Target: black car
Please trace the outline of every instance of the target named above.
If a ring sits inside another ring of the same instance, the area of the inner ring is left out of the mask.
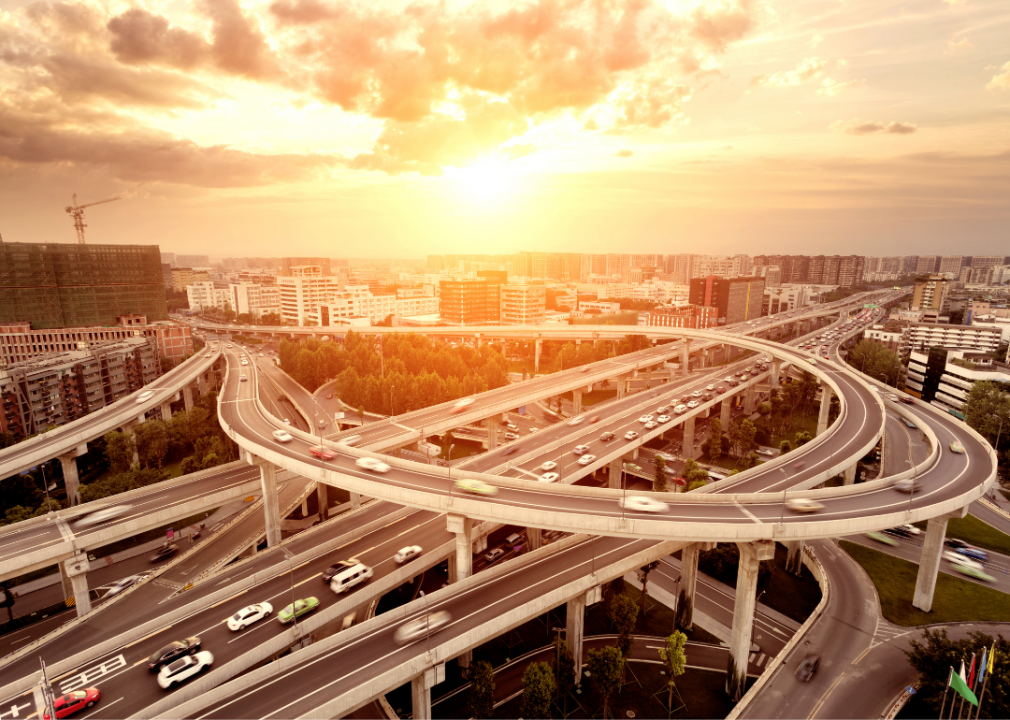
[[[894,527],[883,530],[883,532],[892,535],[900,537],[910,537],[911,534],[909,530],[903,527]]]
[[[177,546],[173,544],[169,544],[161,547],[149,558],[150,562],[155,563],[174,555],[178,550]]]
[[[615,435],[613,432],[609,431],[602,433],[600,437],[600,441],[607,442],[614,439]]]
[[[798,679],[804,682],[810,681],[816,672],[819,666],[819,656],[814,654],[809,654],[803,658],[795,673]]]
[[[168,664],[185,655],[191,655],[197,653],[200,649],[202,640],[198,637],[191,637],[181,641],[175,641],[164,647],[155,653],[149,658],[148,665],[149,670],[154,671],[158,670],[162,666]]]
[[[329,567],[326,571],[322,573],[322,579],[325,583],[329,583],[335,575],[345,570],[358,564],[357,560],[341,560],[334,565]]]
[[[944,544],[949,547],[956,549],[962,549],[971,548],[972,546],[964,541],[957,538],[947,538],[944,540]]]

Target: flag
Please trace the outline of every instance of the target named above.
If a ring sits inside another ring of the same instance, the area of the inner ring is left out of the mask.
[[[978,702],[976,697],[972,690],[968,688],[965,678],[965,672],[964,663],[962,660],[960,673],[951,672],[949,680],[949,686],[957,692],[966,700],[972,704],[977,706]]]
[[[970,667],[967,678],[967,682],[969,689],[974,689],[974,688],[976,657],[975,653],[973,653]],[[962,677],[964,677],[963,666],[962,668]]]
[[[976,688],[981,685],[985,676],[987,660],[987,648],[983,648],[982,656],[979,662],[979,669],[975,685]]]
[[[992,674],[993,670],[995,654],[995,641],[989,653],[987,673]]]

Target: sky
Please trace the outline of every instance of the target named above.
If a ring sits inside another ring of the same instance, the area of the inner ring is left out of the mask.
[[[6,242],[76,242],[67,204],[122,199],[85,210],[88,242],[159,244],[164,251],[232,256],[422,257],[429,253],[505,253],[525,250],[599,253],[1010,254],[1010,2],[999,0],[550,0],[523,2],[261,0],[0,0],[0,234]]]

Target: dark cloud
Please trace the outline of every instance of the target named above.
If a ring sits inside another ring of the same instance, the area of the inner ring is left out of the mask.
[[[168,19],[139,8],[134,8],[109,20],[107,27],[112,36],[110,48],[120,62],[133,64],[140,63],[162,64],[183,69],[190,69],[205,61],[209,56],[210,46],[198,36],[180,28],[170,26]]]

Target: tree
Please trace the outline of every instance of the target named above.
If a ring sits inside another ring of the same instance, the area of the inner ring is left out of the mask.
[[[667,486],[666,465],[665,460],[662,456],[656,455],[654,459],[654,472],[653,491],[658,492],[667,492]]]
[[[638,607],[628,595],[622,593],[612,597],[608,610],[608,615],[613,628],[618,635],[617,646],[623,656],[627,656],[630,652],[632,641],[632,634],[638,617]]]
[[[555,674],[559,692],[564,697],[575,687],[574,658],[570,649],[566,641],[557,637],[555,641],[556,652],[555,650],[556,661]]]
[[[708,484],[709,478],[707,471],[700,467],[695,460],[690,458],[685,461],[682,473],[685,483],[685,492],[690,491]]]
[[[754,438],[756,434],[756,428],[750,420],[746,418],[738,422],[731,423],[729,434],[731,446],[736,450],[736,454],[738,461],[742,460],[745,456],[751,453],[757,446]]]
[[[556,683],[550,664],[543,662],[529,664],[524,673],[522,682],[523,686],[522,714],[523,718],[549,718],[551,702],[556,689]]]
[[[780,451],[780,455],[788,454],[793,448],[792,444],[788,439],[783,439],[780,443],[779,447]]]
[[[717,417],[712,419],[710,426],[710,434],[706,444],[706,451],[710,459],[714,460],[719,458],[722,454],[722,433],[723,431],[721,419]]]
[[[141,463],[148,468],[155,464],[160,471],[165,456],[169,448],[170,436],[168,424],[160,420],[149,420],[135,428],[137,450]]]
[[[1010,444],[1010,422],[1010,398],[1007,394],[1007,387],[1003,384],[990,381],[975,381],[968,394],[964,409],[967,424],[983,436],[995,447],[997,440],[1004,449]]]
[[[672,713],[672,695],[675,688],[675,678],[685,673],[687,660],[685,649],[687,638],[683,632],[676,631],[665,639],[665,647],[659,649],[659,654],[664,664],[668,678],[669,691],[668,698],[668,708]]]
[[[983,711],[989,718],[1010,718],[1010,669],[1005,661],[1010,648],[1010,644],[1000,635],[995,638],[988,634],[977,631],[971,632],[967,637],[957,640],[950,639],[945,628],[935,630],[925,629],[920,640],[910,640],[910,649],[905,651],[908,662],[919,674],[920,685],[917,691],[919,697],[934,713],[938,713],[943,699],[951,667],[957,672],[963,659],[968,660],[973,653],[980,653],[983,647],[992,648],[994,640],[998,660],[994,666],[994,672],[989,676]]]
[[[896,387],[904,373],[904,367],[897,355],[879,343],[867,340],[862,340],[847,353],[846,363],[868,376],[880,380],[882,373],[887,379],[888,384]]]
[[[806,431],[801,431],[796,434],[795,438],[797,447],[804,445],[809,442],[813,439],[810,433]]]
[[[128,471],[132,465],[135,449],[135,442],[131,433],[125,433],[118,430],[108,432],[104,436],[106,457],[113,473],[118,474]]]
[[[472,716],[479,719],[493,718],[494,708],[494,695],[495,685],[493,668],[488,661],[476,661],[472,666],[470,673],[469,705]]]
[[[603,717],[606,717],[610,695],[616,690],[621,681],[625,663],[625,658],[617,647],[607,646],[602,648],[589,650],[587,666],[590,676],[591,684],[602,699],[603,705]]]

